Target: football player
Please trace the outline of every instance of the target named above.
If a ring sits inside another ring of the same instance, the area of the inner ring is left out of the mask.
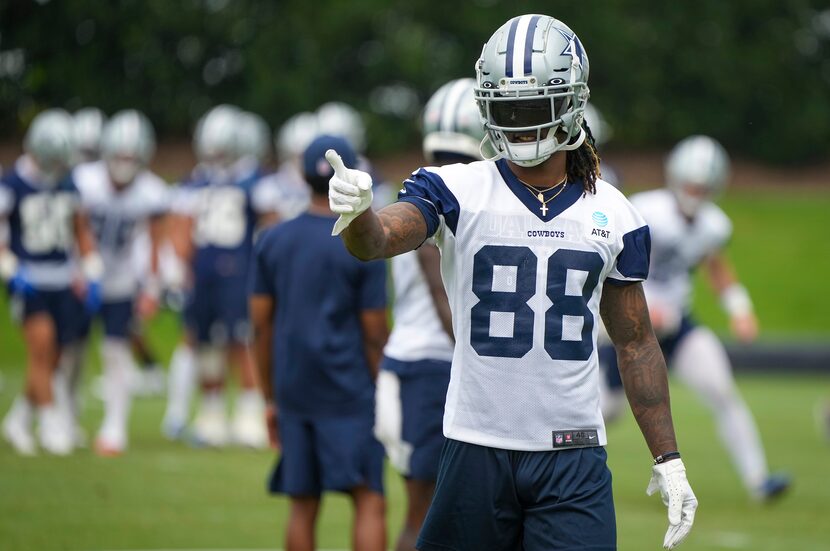
[[[739,281],[724,249],[732,234],[732,225],[728,217],[713,201],[726,185],[729,173],[729,161],[726,151],[718,142],[707,136],[698,135],[686,138],[676,145],[666,161],[666,188],[634,194],[630,200],[647,221],[652,235],[651,274],[644,287],[653,326],[670,367],[678,378],[694,390],[714,414],[720,436],[750,495],[759,500],[767,500],[782,494],[790,484],[789,477],[782,474],[770,475],[761,441],[753,417],[735,385],[729,360],[722,344],[710,329],[696,324],[691,316],[692,298],[692,273],[699,265],[703,267],[729,318],[733,333],[742,343],[756,339],[758,326],[748,291]],[[616,364],[616,355],[603,349],[600,356],[606,364],[610,393],[602,398],[605,419],[614,419],[619,413],[623,405],[618,397],[623,391]]]
[[[248,350],[249,328],[247,305],[248,270],[251,259],[254,235],[260,216],[269,213],[269,206],[258,203],[256,189],[260,182],[261,172],[253,170],[240,150],[239,132],[240,110],[234,106],[220,105],[208,112],[199,123],[193,141],[200,163],[190,180],[181,185],[174,221],[173,243],[180,257],[191,268],[192,288],[185,310],[187,347],[196,351],[203,391],[201,406],[192,426],[197,443],[210,446],[223,446],[230,440],[242,445],[259,448],[267,445],[263,403],[257,388],[255,367]],[[224,385],[226,360],[239,368],[241,392],[237,399],[233,423],[228,426],[225,408]],[[188,407],[168,402],[168,411],[164,423],[167,433],[177,432],[173,424],[180,423]],[[173,360],[185,363],[178,350]]]
[[[103,261],[97,252],[87,219],[80,207],[80,198],[70,172],[74,151],[73,121],[71,115],[61,109],[49,109],[36,116],[24,139],[24,154],[0,181],[0,221],[9,225],[9,242],[0,243],[0,273],[12,297],[13,308],[20,320],[27,351],[27,378],[25,393],[18,397],[3,422],[2,433],[19,453],[29,456],[37,451],[31,432],[33,413],[37,414],[39,445],[50,454],[63,455],[70,453],[74,446],[71,421],[52,389],[62,348],[76,341],[80,329],[78,319],[85,306],[91,311],[97,311],[101,299],[100,282],[103,272]],[[77,279],[74,263],[77,251],[81,277]]]
[[[601,153],[605,144],[607,144],[613,134],[613,129],[607,122],[600,112],[590,101],[586,106],[584,117],[586,123],[591,130],[597,150]],[[617,171],[607,162],[603,159],[600,166],[601,174],[602,179],[611,184],[618,189],[623,189],[623,183]]]
[[[377,383],[375,435],[384,445],[390,461],[406,479],[407,509],[404,527],[397,542],[396,551],[414,550],[417,537],[433,495],[438,471],[440,452],[445,440],[442,433],[442,421],[454,344],[450,307],[440,274],[440,254],[435,244],[425,243],[419,249],[393,257],[391,264],[395,301],[393,312],[394,326],[386,346]],[[485,134],[473,92],[475,80],[467,78],[450,81],[439,88],[428,101],[423,114],[423,153],[428,164],[437,166],[459,162],[466,163],[481,159],[480,146]]]
[[[509,20],[486,42],[476,66],[476,95],[489,140],[496,153],[493,160],[418,169],[404,184],[398,202],[377,212],[371,209],[372,181],[367,173],[345,168],[335,153],[328,155],[335,169],[328,192],[333,211],[342,213],[334,229],[355,256],[365,259],[390,257],[415,249],[432,236],[441,250],[442,274],[453,316],[453,332],[456,339],[444,417],[444,446],[435,493],[418,541],[418,549],[616,549],[615,514],[605,450],[606,434],[599,406],[599,372],[596,351],[596,320],[601,314],[616,348],[628,398],[653,459],[648,494],[659,491],[669,511],[664,547],[673,548],[689,534],[698,504],[685,475],[673,428],[665,363],[649,320],[642,284],[648,273],[649,230],[644,220],[617,189],[597,177],[598,163],[589,130],[583,123],[589,67],[584,45],[565,23],[545,15],[523,15]]]
[[[158,252],[165,230],[164,218],[169,205],[167,185],[147,168],[155,150],[155,139],[151,123],[141,112],[126,110],[115,114],[104,126],[101,144],[102,160],[77,166],[73,175],[81,194],[83,204],[89,215],[104,263],[104,272],[102,282],[103,301],[100,313],[104,335],[101,345],[103,375],[104,419],[95,442],[95,449],[98,454],[107,456],[118,455],[126,450],[128,442],[127,426],[131,394],[137,372],[133,359],[129,340],[135,312],[142,320],[151,317],[157,311],[161,289],[158,266]],[[136,275],[132,255],[136,237],[146,229],[150,238],[149,259],[150,270],[140,282]]]
[[[277,213],[280,220],[286,221],[294,218],[307,210],[311,196],[302,174],[302,154],[310,143],[319,134],[317,115],[312,112],[300,112],[289,118],[276,133],[274,140],[278,157],[279,166],[276,172],[264,177],[257,191],[263,204],[270,204]]]

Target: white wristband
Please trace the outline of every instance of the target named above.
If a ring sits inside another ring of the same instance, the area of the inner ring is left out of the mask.
[[[104,273],[104,264],[101,256],[96,251],[83,257],[81,261],[81,269],[84,276],[88,281],[100,281]]]
[[[18,257],[8,249],[3,249],[0,253],[0,278],[5,281],[10,280],[17,272],[19,264]]]
[[[187,265],[177,256],[173,256],[170,262],[166,262],[163,270],[160,261],[159,270],[160,278],[163,283],[162,286],[175,291],[181,290],[185,287],[187,272]]]
[[[161,295],[162,291],[162,286],[160,281],[158,277],[154,275],[151,275],[143,282],[142,287],[142,292],[157,301]]]
[[[733,283],[722,292],[720,296],[722,308],[731,316],[745,315],[753,312],[753,304],[746,288],[742,285],[738,283]]]

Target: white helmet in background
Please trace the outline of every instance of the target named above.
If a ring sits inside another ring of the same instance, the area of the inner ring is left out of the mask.
[[[49,109],[38,114],[33,120],[26,133],[23,146],[24,150],[37,166],[39,177],[43,184],[52,186],[61,181],[68,173],[72,166],[75,152],[75,145],[74,122],[72,116],[62,109]]]
[[[599,147],[608,142],[613,134],[613,130],[596,107],[592,103],[587,103],[584,110],[584,121],[590,129],[596,146]]]
[[[327,102],[317,109],[318,135],[326,134],[342,137],[347,140],[357,153],[364,153],[366,145],[366,130],[361,115],[351,106],[342,102]]]
[[[231,105],[223,104],[213,108],[204,115],[198,122],[194,133],[193,142],[194,151],[199,161],[208,166],[219,168],[226,168],[233,164],[238,158],[238,135],[237,131],[241,112],[237,107]]]
[[[694,135],[684,139],[675,146],[669,155],[665,165],[667,185],[675,194],[681,213],[693,218],[701,206],[715,196],[725,187],[729,176],[729,158],[724,148],[715,139],[702,135]]]
[[[267,159],[269,155],[270,139],[270,130],[264,119],[260,116],[252,112],[242,111],[239,116],[238,129],[238,148],[240,156],[249,156],[254,158],[261,162]]]
[[[477,160],[482,158],[480,148],[485,132],[474,95],[475,80],[470,77],[447,82],[434,93],[427,103],[423,115],[423,153],[428,163],[435,164],[453,157],[457,158],[462,157]]]
[[[155,152],[155,135],[151,124],[145,115],[135,110],[124,110],[115,114],[107,123],[104,128],[101,143],[101,155],[105,162],[111,178],[116,185],[123,186],[131,183],[141,170],[147,167]]]
[[[78,110],[73,116],[76,147],[80,161],[86,162],[95,160],[99,158],[100,150],[100,143],[104,126],[106,121],[106,117],[100,109],[93,107],[89,107]]]
[[[280,128],[275,137],[275,144],[280,160],[285,161],[299,158],[311,142],[319,135],[318,120],[316,114],[311,112],[300,112],[289,118]]]
[[[584,143],[585,133],[582,124],[584,107],[589,97],[588,81],[589,69],[588,57],[578,37],[565,23],[546,15],[529,14],[512,18],[499,28],[485,44],[476,66],[477,83],[475,93],[490,141],[500,156],[522,166],[537,166],[558,151],[576,150]]]

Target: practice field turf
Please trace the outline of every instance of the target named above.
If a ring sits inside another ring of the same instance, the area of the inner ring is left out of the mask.
[[[67,458],[19,458],[5,445],[0,446],[0,548],[5,551],[135,549],[259,549],[282,545],[287,501],[266,496],[263,483],[274,458],[270,452],[200,450],[162,440],[158,430],[164,404],[161,399],[137,400],[132,425],[132,450],[120,459],[102,459],[85,450]],[[731,549],[825,551],[830,541],[830,488],[825,473],[830,460],[830,443],[820,438],[813,420],[813,405],[830,396],[829,381],[813,377],[741,376],[739,384],[760,425],[772,468],[788,470],[795,478],[794,490],[779,502],[765,507],[748,501],[717,439],[709,414],[684,387],[673,386],[675,420],[689,476],[701,503],[694,531],[683,548],[689,551]],[[644,495],[650,472],[650,456],[630,414],[610,428],[608,447],[618,514],[619,549],[634,551],[659,548],[666,527],[665,510],[658,497]],[[326,499],[318,534],[321,548],[348,548],[351,514],[346,499],[333,494]],[[390,537],[397,534],[404,506],[400,479],[389,469],[387,478]],[[91,431],[101,418],[101,402],[87,395],[83,424]],[[19,381],[14,375],[0,396],[0,408],[4,412]]]
[[[100,459],[86,449],[69,458],[18,458],[5,443],[0,443],[0,551],[31,550],[177,549],[270,549],[282,545],[287,502],[265,495],[265,478],[275,458],[268,452],[198,450],[164,440],[158,432],[164,404],[162,399],[137,400],[131,422],[132,437],[130,453],[118,459]],[[694,531],[681,550],[747,549],[812,551],[830,549],[830,484],[825,473],[830,462],[830,444],[821,438],[814,423],[814,406],[830,397],[830,378],[787,374],[784,365],[780,375],[741,375],[739,385],[757,418],[773,469],[786,469],[796,477],[793,491],[780,502],[765,507],[749,502],[721,446],[708,412],[683,387],[673,386],[673,404],[681,449],[701,505]],[[762,339],[830,340],[830,296],[824,288],[824,275],[830,272],[830,249],[821,230],[830,211],[830,193],[813,190],[763,190],[732,190],[721,203],[735,224],[735,234],[729,249],[740,274],[753,296],[762,325]],[[665,510],[658,497],[645,497],[651,459],[630,414],[610,428],[608,449],[616,496],[620,550],[659,549],[666,528]],[[5,296],[0,292],[0,415],[4,415],[22,383],[23,347],[18,330],[10,323]],[[320,548],[348,548],[351,516],[346,499],[334,495],[327,498],[318,532]],[[167,359],[179,335],[178,323],[168,314],[153,322],[150,337],[163,359]],[[398,533],[404,507],[401,481],[390,469],[387,477],[390,544]],[[101,368],[94,357],[87,372],[83,424],[92,435],[102,416],[102,404],[88,389]],[[723,334],[727,328],[716,301],[698,280],[697,316]]]

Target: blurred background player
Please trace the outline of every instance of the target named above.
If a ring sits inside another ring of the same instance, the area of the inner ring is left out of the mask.
[[[130,347],[131,328],[135,325],[134,313],[146,320],[157,312],[161,290],[159,271],[159,249],[165,233],[165,216],[168,209],[168,192],[166,184],[147,168],[155,150],[155,139],[151,122],[136,110],[125,110],[114,115],[105,125],[101,142],[101,160],[76,166],[73,175],[81,194],[83,204],[89,215],[104,264],[100,318],[103,324],[104,336],[101,345],[105,415],[95,443],[96,452],[102,455],[119,455],[128,445],[127,426],[131,395],[137,373]],[[149,270],[140,281],[134,269],[133,250],[137,236],[146,231],[149,238]]]
[[[74,445],[71,423],[52,388],[62,348],[76,340],[79,329],[78,317],[84,306],[95,312],[100,305],[100,282],[103,272],[103,262],[96,250],[86,216],[81,212],[79,195],[70,173],[75,144],[72,117],[63,110],[49,109],[35,117],[24,139],[24,153],[0,181],[0,217],[9,223],[9,241],[0,245],[0,273],[12,297],[13,306],[20,320],[27,351],[27,377],[25,392],[17,398],[2,424],[3,435],[20,454],[32,455],[37,447],[31,433],[34,410],[37,414],[40,447],[51,454],[64,455],[70,453]],[[82,276],[77,279],[73,261],[77,254]]]
[[[593,104],[589,102],[585,105],[584,118],[586,123],[591,130],[598,153],[601,153],[605,146],[610,140],[613,135],[613,129],[600,112]],[[618,171],[605,160],[601,159],[600,167],[602,179],[611,184],[618,189],[622,189],[623,185],[622,178]]]
[[[264,177],[257,191],[263,204],[271,204],[281,221],[290,220],[305,212],[309,206],[310,194],[302,173],[302,154],[319,132],[317,115],[312,112],[300,112],[291,117],[275,132],[274,143],[276,148],[278,167],[275,172]]]
[[[762,444],[752,415],[736,387],[729,359],[722,344],[710,329],[696,324],[691,315],[693,270],[702,265],[729,318],[733,334],[742,342],[754,341],[759,331],[748,292],[739,282],[723,249],[731,237],[732,226],[728,217],[713,201],[726,185],[729,175],[729,160],[726,152],[718,142],[708,136],[696,135],[683,140],[671,151],[666,164],[667,188],[635,194],[630,199],[646,220],[651,232],[651,270],[649,278],[643,285],[653,326],[669,366],[677,377],[695,391],[714,414],[720,436],[748,492],[754,499],[767,500],[783,493],[790,484],[789,476],[769,474]],[[599,353],[606,366],[610,390],[602,395],[603,415],[608,421],[617,417],[622,409],[622,388],[613,347],[606,347]]]
[[[73,116],[73,124],[75,144],[75,156],[73,164],[79,163],[91,162],[100,159],[100,143],[104,125],[106,121],[106,117],[102,111],[95,107],[86,107],[75,112]]]
[[[251,313],[255,331],[254,346],[265,398],[269,403],[271,441],[281,452],[279,462],[270,480],[271,492],[288,494],[291,504],[285,545],[287,551],[314,550],[314,530],[323,491],[348,492],[354,504],[353,550],[378,551],[385,549],[383,478],[383,449],[373,436],[375,380],[387,335],[386,308],[386,271],[384,261],[365,263],[353,258],[339,240],[330,236],[336,219],[328,204],[328,179],[334,174],[324,155],[329,148],[338,151],[348,166],[356,166],[358,156],[343,137],[320,136],[311,143],[304,155],[304,176],[312,192],[308,212],[264,232],[256,245],[251,302]]]
[[[220,105],[209,111],[198,124],[194,139],[194,145],[199,163],[191,177],[179,190],[172,236],[175,249],[185,265],[189,266],[192,287],[185,308],[186,348],[175,351],[172,362],[168,408],[162,425],[169,436],[180,432],[187,416],[189,397],[178,389],[179,373],[192,373],[193,357],[188,350],[194,350],[203,392],[199,410],[193,424],[193,437],[200,445],[221,446],[230,442],[254,448],[267,446],[263,404],[257,388],[256,371],[248,349],[249,329],[247,302],[248,276],[255,230],[262,215],[270,213],[270,206],[258,203],[256,189],[262,176],[241,152],[239,136],[240,109],[227,105]],[[228,426],[224,391],[227,362],[237,367],[241,386],[232,423]]]
[[[237,129],[237,145],[240,159],[238,163],[241,177],[245,179],[245,172],[260,180],[253,191],[258,195],[252,199],[254,203],[262,206],[264,210],[259,216],[259,224],[260,228],[276,223],[281,219],[279,209],[279,200],[275,198],[271,185],[272,174],[268,174],[268,164],[272,160],[271,143],[271,134],[267,122],[260,116],[252,112],[242,111],[239,115],[239,123]]]
[[[408,507],[403,528],[396,545],[396,551],[414,550],[418,535],[433,495],[444,438],[442,424],[454,345],[451,311],[440,273],[440,253],[434,243],[426,242],[416,250],[391,258],[391,265],[395,300],[393,313],[394,325],[386,346],[377,385],[375,434],[384,445],[391,463],[405,477]],[[448,82],[436,91],[426,105],[423,117],[423,154],[429,166],[481,160],[480,146],[485,134],[474,95],[475,79],[465,78]]]
[[[164,389],[164,374],[154,352],[145,338],[143,324],[138,323],[131,329],[130,340],[132,352],[137,359],[139,368],[134,381],[134,393],[139,396],[152,396],[161,394]],[[95,107],[86,107],[75,112],[73,116],[76,145],[76,163],[81,164],[95,161],[101,158],[101,141],[103,130],[107,120],[103,112]],[[78,370],[85,360],[82,349],[65,351],[62,358],[70,367],[66,371],[70,373]],[[149,239],[145,232],[141,231],[135,239],[134,248],[136,257],[148,256]],[[144,273],[140,271],[148,267],[143,263],[139,263],[137,273]]]

